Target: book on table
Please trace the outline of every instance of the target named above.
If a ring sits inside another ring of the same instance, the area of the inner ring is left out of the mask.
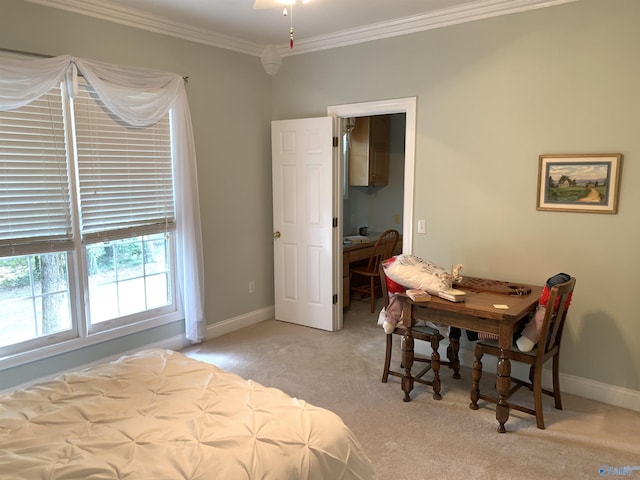
[[[439,297],[453,302],[460,302],[466,300],[467,293],[461,290],[450,288],[450,289],[439,291],[438,294]]]
[[[425,302],[430,300],[431,299],[431,295],[427,292],[425,290],[419,289],[409,289],[405,291],[407,295],[408,296],[415,302]]]

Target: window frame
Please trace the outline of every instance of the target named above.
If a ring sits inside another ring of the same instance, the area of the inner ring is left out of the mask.
[[[73,227],[73,250],[66,251],[67,261],[67,275],[71,329],[30,339],[0,348],[0,369],[17,366],[137,333],[157,327],[184,320],[184,311],[178,287],[178,278],[176,240],[175,231],[168,231],[167,251],[171,301],[168,305],[157,307],[107,320],[96,324],[91,324],[90,320],[88,260],[86,246],[81,237],[80,230],[80,200],[78,182],[78,162],[75,133],[75,117],[64,80],[59,91],[62,97],[67,161],[70,189],[70,198]],[[175,152],[172,145],[171,155],[173,191],[175,196]],[[169,122],[168,138],[172,144],[172,123]],[[41,253],[34,251],[20,255],[37,255]],[[131,238],[136,238],[143,235],[138,234]]]
[[[160,307],[156,307],[139,312],[120,316],[119,317],[94,323],[91,322],[89,304],[83,311],[85,318],[83,325],[87,330],[87,336],[98,335],[104,332],[116,329],[125,329],[131,325],[144,324],[148,323],[150,328],[181,319],[173,317],[182,311],[176,287],[176,260],[175,235],[171,232],[166,232],[169,237],[167,244],[169,259],[169,270],[171,273],[170,288],[172,303]],[[86,253],[86,245],[83,244],[82,251],[82,262],[84,271],[88,273],[88,257]],[[89,298],[89,290],[88,283],[89,275],[81,277],[83,281],[86,281],[85,288],[85,298]],[[166,318],[168,321],[154,322],[153,320]]]

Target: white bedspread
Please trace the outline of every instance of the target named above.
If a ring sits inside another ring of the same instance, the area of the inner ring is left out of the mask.
[[[194,479],[265,479],[284,480],[318,479],[327,480],[376,478],[372,465],[355,436],[336,414],[291,397],[279,390],[267,387],[169,350],[150,350],[80,372],[66,374],[53,381],[33,386],[0,397],[0,478],[13,480]]]

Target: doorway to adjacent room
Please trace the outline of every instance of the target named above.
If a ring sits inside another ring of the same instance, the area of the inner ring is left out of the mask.
[[[403,195],[402,208],[401,229],[403,236],[403,252],[408,254],[412,252],[413,214],[416,127],[417,103],[416,96],[404,98],[367,102],[332,106],[328,107],[328,114],[339,119],[341,124],[348,118],[390,114],[404,114],[404,157],[402,195]],[[338,182],[344,186],[344,170],[334,172]],[[351,221],[351,215],[345,220],[344,211],[340,208],[340,218],[344,219],[345,224]],[[341,147],[340,152],[345,151]]]

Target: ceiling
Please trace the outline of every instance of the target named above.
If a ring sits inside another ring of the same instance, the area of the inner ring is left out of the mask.
[[[578,0],[310,0],[302,5],[299,0],[287,17],[283,16],[283,8],[253,9],[254,0],[24,0],[29,2],[91,16],[122,24],[253,55],[260,56],[268,45],[273,45],[281,56],[291,55],[352,44],[496,16],[567,3]],[[289,30],[291,18],[295,32],[293,49],[289,49]]]

